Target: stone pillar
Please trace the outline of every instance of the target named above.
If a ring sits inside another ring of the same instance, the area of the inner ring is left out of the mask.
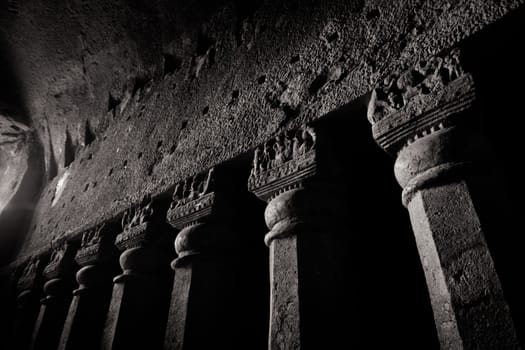
[[[75,245],[66,241],[52,243],[52,250],[49,262],[44,269],[44,277],[46,281],[44,285],[44,297],[41,301],[40,311],[36,322],[31,341],[31,349],[56,349],[58,345],[63,326],[67,315],[68,309],[71,299],[71,293],[73,286],[73,275],[75,267],[74,258],[76,248]]]
[[[454,49],[441,55],[420,63],[405,73],[389,77],[373,92],[369,107],[368,117],[373,126],[373,135],[379,145],[389,153],[396,154],[395,175],[403,190],[403,203],[408,209],[421,260],[425,273],[436,325],[442,349],[519,349],[513,324],[490,253],[485,240],[482,226],[465,180],[481,148],[476,129],[477,109],[475,88],[472,77],[462,69],[460,50]]]
[[[116,246],[122,252],[119,260],[123,273],[112,279],[114,283],[110,306],[107,315],[102,344],[103,349],[161,349],[167,319],[170,287],[172,275],[169,268],[169,262],[171,258],[169,227],[164,221],[164,216],[159,208],[154,208],[153,202],[145,202],[128,210],[124,215],[122,221],[122,232],[116,237]]]
[[[28,349],[35,323],[39,313],[40,305],[39,301],[41,296],[39,289],[41,286],[41,275],[43,268],[42,257],[32,257],[27,262],[17,283],[17,288],[20,292],[17,298],[17,306],[14,324],[13,333],[11,336],[11,346],[21,350]]]
[[[73,291],[73,296],[66,321],[60,339],[59,350],[67,350],[96,349],[100,347],[101,338],[111,296],[112,286],[112,278],[116,272],[117,251],[113,244],[115,239],[115,231],[111,229],[110,225],[103,224],[98,227],[83,234],[80,248],[76,254],[75,260],[80,267],[76,274],[76,279],[79,287]]]
[[[346,225],[341,225],[346,201],[342,200],[343,193],[338,185],[340,172],[331,156],[332,142],[319,128],[304,127],[280,135],[255,151],[251,174],[248,184],[249,190],[266,202],[265,220],[270,231],[265,237],[265,243],[270,249],[270,278],[271,292],[269,349],[337,348],[339,344],[350,344],[350,330],[342,330],[342,320],[349,317],[345,310],[346,288],[349,282],[345,280],[345,257],[348,251]]]
[[[210,169],[206,174],[199,174],[176,186],[172,205],[167,213],[167,221],[174,227],[180,230],[175,241],[175,249],[178,256],[171,265],[175,273],[168,326],[166,331],[164,348],[180,350],[214,348],[238,349],[257,348],[252,330],[249,325],[257,322],[241,309],[250,309],[252,305],[242,305],[242,295],[251,293],[250,276],[243,274],[243,264],[249,264],[249,260],[243,259],[242,250],[253,249],[249,244],[242,245],[240,218],[249,206],[243,180],[237,180],[235,174],[224,166]],[[247,338],[251,338],[251,342],[246,342]]]

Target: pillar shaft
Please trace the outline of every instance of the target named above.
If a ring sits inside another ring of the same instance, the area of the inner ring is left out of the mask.
[[[20,292],[17,298],[17,304],[13,330],[11,337],[11,345],[23,350],[29,348],[32,333],[39,313],[41,293],[37,290],[41,288],[40,281],[43,268],[42,258],[34,257],[27,262],[17,283],[17,287]]]
[[[255,151],[253,166],[248,185],[249,190],[268,203],[265,213],[265,220],[270,231],[264,239],[270,250],[270,281],[271,299],[269,349],[293,349],[330,348],[350,343],[347,334],[343,335],[341,319],[347,317],[345,290],[349,283],[344,279],[348,251],[347,238],[342,227],[341,214],[346,205],[341,196],[341,187],[336,185],[340,174],[334,161],[328,157],[333,145],[317,128],[305,127],[298,130],[287,132],[266,143],[263,147]]]
[[[107,316],[102,344],[102,349],[116,349],[145,348],[158,349],[162,348],[162,341],[166,320],[166,313],[163,309],[167,308],[167,292],[169,288],[158,276],[134,274],[135,275],[121,275],[115,280],[109,310]]]
[[[115,236],[108,225],[102,225],[83,234],[81,246],[75,257],[77,264],[81,266],[76,275],[78,287],[74,292],[62,333],[58,350],[95,349],[100,347],[101,338],[111,296],[112,286],[112,275],[116,271],[115,267],[117,256],[113,243]]]
[[[69,304],[71,299],[66,290],[59,294],[55,295],[50,298],[49,295],[43,299],[33,333],[31,343],[32,341],[31,349],[53,349],[57,347],[63,326],[67,315]],[[65,283],[57,279],[47,282],[58,283]],[[58,288],[67,288],[66,286]]]
[[[44,276],[47,280],[44,286],[44,292],[45,296],[41,301],[41,305],[40,310],[31,339],[31,349],[56,349],[58,345],[68,310],[71,299],[72,283],[72,274],[75,264],[73,259],[75,254],[76,246],[67,242],[64,241],[52,244],[52,251],[50,260],[44,270]]]
[[[165,349],[200,349],[214,346],[218,348],[240,349],[244,347],[236,340],[241,338],[237,332],[232,330],[231,315],[236,313],[235,298],[231,296],[236,294],[234,280],[235,271],[231,269],[231,263],[214,259],[208,259],[204,257],[193,257],[190,261],[176,267],[169,321],[165,338]]]
[[[513,349],[518,348],[513,326],[495,268],[483,235],[482,229],[465,182],[459,181],[418,191],[407,205],[418,248],[426,277],[439,336],[443,349],[470,349],[479,348],[479,344],[483,344],[483,349]]]
[[[40,307],[39,298],[40,294],[33,290],[26,290],[20,293],[17,299],[17,306],[13,332],[11,341],[12,345],[20,349],[26,349],[29,347],[32,334],[39,312]]]
[[[117,236],[116,245],[122,252],[120,256],[120,265],[123,272],[113,280],[114,284],[109,308],[106,319],[102,341],[102,349],[122,349],[139,348],[158,349],[162,348],[162,341],[167,319],[171,278],[169,271],[169,255],[165,249],[166,239],[170,238],[163,225],[158,224],[159,215],[157,210],[151,202],[142,204],[127,211],[122,221],[123,232]]]
[[[251,261],[245,257],[253,247],[245,241],[240,233],[242,229],[242,217],[250,206],[246,199],[249,194],[242,191],[243,182],[232,180],[236,176],[224,168],[214,168],[204,175],[197,175],[187,180],[187,186],[181,184],[178,188],[186,187],[188,192],[175,190],[174,201],[168,213],[168,223],[180,230],[175,241],[175,250],[179,257],[171,263],[175,272],[169,321],[165,338],[165,348],[183,350],[211,348],[230,349],[261,348],[258,335],[261,321],[257,310],[251,314],[246,311],[254,307],[242,303],[251,299],[247,295],[257,294],[252,281],[258,278],[255,271],[249,271],[254,275],[250,276],[246,272]],[[265,303],[262,299],[256,303]]]

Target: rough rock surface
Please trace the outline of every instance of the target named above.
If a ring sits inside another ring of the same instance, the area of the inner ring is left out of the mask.
[[[464,39],[521,5],[522,0],[425,0],[383,1],[363,0],[322,2],[310,0],[266,1],[198,1],[174,3],[169,1],[23,1],[10,0],[6,14],[0,18],[1,33],[11,49],[24,93],[25,107],[42,143],[48,182],[43,191],[21,258],[36,250],[45,249],[53,238],[66,234],[75,234],[105,219],[116,216],[147,194],[159,195],[168,191],[175,182],[215,164],[246,152],[281,130],[318,117],[368,93],[376,82],[392,71],[399,71]]]

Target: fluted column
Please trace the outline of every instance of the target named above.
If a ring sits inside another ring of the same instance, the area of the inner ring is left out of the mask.
[[[269,349],[330,348],[351,343],[351,330],[343,337],[340,320],[350,317],[344,309],[346,281],[344,276],[345,258],[347,254],[347,225],[342,225],[341,219],[346,207],[341,189],[337,165],[331,157],[332,144],[327,135],[312,127],[305,127],[298,130],[289,131],[268,142],[255,152],[251,175],[248,184],[249,190],[268,203],[265,212],[265,220],[270,231],[265,237],[265,243],[270,249],[270,279],[271,291]]]
[[[99,348],[112,290],[112,278],[115,272],[118,255],[114,246],[115,233],[109,225],[103,224],[95,229],[87,231],[83,234],[80,248],[76,254],[75,260],[80,267],[76,274],[78,288],[73,291],[73,296],[61,337],[58,349],[62,350],[69,349],[74,350]]]
[[[40,311],[36,322],[31,341],[31,349],[56,349],[58,345],[59,340],[66,317],[71,298],[71,293],[73,286],[73,278],[75,266],[74,257],[76,249],[76,245],[65,241],[52,243],[52,250],[50,259],[44,270],[44,277],[46,281],[44,285],[44,297],[41,301]]]
[[[170,286],[172,277],[169,267],[170,255],[169,242],[171,238],[163,219],[164,215],[150,202],[145,202],[125,212],[122,222],[122,232],[116,237],[116,246],[122,252],[119,260],[122,273],[113,279],[114,283],[110,305],[107,315],[102,344],[102,349],[129,349],[134,348],[161,349],[168,311]]]
[[[206,174],[199,174],[178,185],[174,192],[174,200],[167,215],[167,221],[174,227],[180,230],[175,240],[175,247],[178,257],[171,265],[175,272],[169,320],[165,338],[165,349],[202,349],[206,348],[229,349],[261,348],[257,345],[260,320],[253,316],[259,313],[253,311],[251,315],[243,311],[251,308],[255,309],[254,305],[244,304],[245,295],[256,294],[252,280],[257,271],[251,271],[251,276],[246,274],[245,264],[250,264],[250,259],[245,257],[253,247],[241,236],[240,231],[251,229],[242,225],[242,216],[249,215],[249,194],[245,189],[246,176],[239,178],[234,170],[223,166],[210,169]],[[261,299],[258,304],[265,303]]]
[[[475,132],[478,109],[474,83],[471,75],[465,72],[461,64],[462,57],[458,48],[416,65],[405,73],[389,77],[374,91],[369,107],[369,119],[373,125],[373,134],[377,142],[389,153],[396,154],[395,175],[403,190],[403,203],[408,209],[421,260],[425,273],[436,325],[442,349],[519,349],[512,320],[503,293],[466,180],[481,149],[480,138]]]
[[[41,276],[43,268],[42,258],[38,257],[32,257],[27,262],[18,280],[17,288],[20,292],[17,297],[17,305],[13,333],[11,336],[11,346],[23,350],[29,348],[31,337],[40,307],[39,301],[41,296],[39,289],[41,286]]]

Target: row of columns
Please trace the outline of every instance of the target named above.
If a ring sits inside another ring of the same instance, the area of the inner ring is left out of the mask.
[[[251,199],[232,167],[221,165],[178,184],[174,191],[172,203],[166,213],[147,202],[129,210],[123,218],[121,231],[115,238],[115,230],[104,225],[84,234],[79,250],[73,243],[63,242],[56,246],[44,269],[42,256],[29,261],[19,281],[19,315],[17,330],[21,345],[27,339],[31,349],[155,348],[184,349],[250,347],[249,340],[257,336],[248,325],[250,306],[238,302],[262,285],[248,282],[244,238],[250,235],[249,226],[238,225]],[[477,156],[478,138],[471,135],[469,127],[478,113],[475,88],[471,75],[463,71],[460,52],[455,49],[418,64],[406,72],[388,77],[372,93],[368,113],[375,139],[382,148],[396,157],[395,176],[403,190],[403,204],[407,207],[424,271],[442,349],[518,349],[519,345],[510,314],[465,178]],[[279,135],[255,150],[247,189],[267,204],[263,215],[269,231],[263,239],[269,249],[270,286],[270,305],[268,349],[334,348],[348,331],[342,328],[340,306],[347,297],[348,272],[345,268],[349,235],[342,228],[348,220],[347,200],[339,189],[345,177],[339,166],[345,160],[333,158],[335,144],[328,133],[317,126],[307,126]],[[41,275],[45,278],[44,295],[35,323],[36,289]],[[72,294],[66,292],[71,285],[69,275],[76,264],[78,288]],[[165,218],[172,227],[180,230],[175,239],[175,256],[171,245]],[[118,250],[121,273],[112,280]]]

